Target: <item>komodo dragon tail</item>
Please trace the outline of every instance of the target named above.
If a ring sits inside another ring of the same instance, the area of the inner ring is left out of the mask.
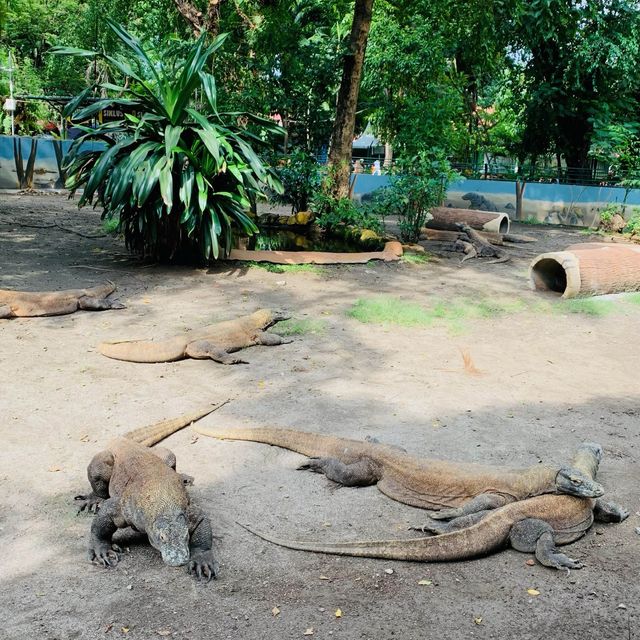
[[[484,555],[506,546],[514,520],[503,512],[492,512],[480,522],[472,526],[456,531],[435,536],[401,540],[358,541],[338,543],[305,542],[284,540],[256,531],[245,525],[241,526],[260,538],[277,545],[292,549],[318,553],[397,560],[431,562],[462,560]]]
[[[211,405],[203,409],[182,415],[178,417],[129,431],[123,437],[149,447],[161,441],[170,435],[186,427],[228,403],[231,400],[227,399],[226,401]]]
[[[359,451],[371,447],[369,443],[355,440],[351,440],[316,433],[304,432],[281,428],[240,428],[208,427],[194,426],[194,430],[200,434],[219,439],[240,440],[258,442],[285,448],[310,457],[328,457],[342,454],[351,445],[353,449]],[[380,449],[385,445],[375,445]]]
[[[82,290],[86,296],[87,296],[99,299],[106,298],[112,293],[116,291],[116,285],[111,281],[107,280],[105,283],[100,285]]]

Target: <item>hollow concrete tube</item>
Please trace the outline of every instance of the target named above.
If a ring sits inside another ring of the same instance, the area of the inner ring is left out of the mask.
[[[510,221],[509,217],[506,213],[496,212],[489,212],[477,210],[447,207],[433,207],[431,211],[432,218],[424,225],[429,228],[436,229],[458,231],[457,223],[466,223],[471,227],[480,230],[503,234],[509,233],[510,227]]]
[[[538,256],[532,261],[529,271],[529,280],[531,288],[535,290],[557,292],[564,298],[570,298],[640,290],[640,245],[629,244],[587,243],[568,246],[564,251],[544,253]]]

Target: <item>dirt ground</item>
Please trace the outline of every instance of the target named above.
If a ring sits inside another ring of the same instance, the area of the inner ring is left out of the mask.
[[[2,195],[0,199],[0,288],[59,289],[114,280],[126,310],[0,322],[0,430],[0,638],[62,640],[107,638],[278,639],[310,637],[358,640],[491,638],[640,639],[639,527],[640,390],[638,386],[640,307],[621,296],[612,298],[609,313],[599,316],[538,308],[540,296],[526,289],[527,264],[534,254],[590,239],[574,230],[520,227],[540,240],[513,250],[514,260],[504,265],[473,260],[458,268],[458,254],[419,266],[405,262],[278,273],[229,263],[207,270],[140,265],[115,236],[87,238],[74,234],[103,235],[98,212],[80,211],[62,196]],[[421,522],[422,511],[386,499],[376,488],[336,489],[324,477],[295,470],[302,456],[266,445],[198,438],[187,428],[164,443],[177,453],[179,469],[197,478],[191,494],[213,518],[220,578],[208,585],[196,583],[183,569],[166,566],[144,540],[125,536],[126,552],[117,568],[108,571],[87,562],[85,548],[91,517],[76,514],[72,496],[87,489],[86,464],[111,436],[227,398],[234,400],[202,421],[203,425],[271,425],[362,438],[371,435],[420,455],[515,466],[567,460],[582,440],[600,441],[606,451],[599,476],[610,498],[626,506],[632,514],[622,525],[595,525],[583,539],[564,550],[586,566],[569,574],[525,563],[532,557],[509,549],[481,559],[444,564],[423,564],[326,556],[283,549],[252,536],[235,523],[242,522],[283,537],[330,541],[412,536],[406,527]],[[150,365],[111,361],[95,350],[100,340],[169,336],[186,328],[250,312],[260,307],[285,308],[308,330],[279,347],[254,347],[242,354],[251,364],[232,366],[196,360]],[[356,300],[392,296],[408,303],[454,305],[460,300],[517,302],[512,311],[412,327],[360,322],[347,314]],[[468,350],[480,374],[465,373],[460,352]]]

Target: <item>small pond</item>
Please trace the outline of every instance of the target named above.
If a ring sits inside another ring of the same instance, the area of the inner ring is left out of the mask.
[[[306,229],[300,227],[295,230],[285,229],[278,227],[262,226],[258,235],[248,238],[246,248],[250,250],[293,251],[316,251],[350,253],[354,253],[366,251],[380,251],[384,249],[385,241],[378,238],[362,242],[357,238],[346,238],[334,236],[327,237],[316,228]]]

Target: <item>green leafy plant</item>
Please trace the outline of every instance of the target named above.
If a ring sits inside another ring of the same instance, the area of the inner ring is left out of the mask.
[[[316,215],[316,223],[329,234],[338,234],[348,228],[353,228],[357,230],[368,229],[378,233],[382,231],[382,225],[379,217],[369,208],[356,204],[349,198],[342,198],[336,199],[327,193],[323,191],[316,194],[312,203],[312,209]]]
[[[442,203],[449,183],[459,177],[439,150],[431,150],[399,161],[396,165],[395,173],[389,186],[384,189],[383,193],[377,201],[379,209],[386,215],[393,214],[398,215],[401,239],[407,242],[415,242],[419,240],[420,230],[431,217],[430,209]]]
[[[157,260],[188,259],[215,259],[230,252],[234,229],[250,236],[258,231],[248,212],[251,203],[262,197],[264,187],[280,193],[282,187],[274,174],[266,168],[251,146],[263,143],[259,136],[243,126],[243,122],[253,122],[263,131],[276,129],[270,121],[246,114],[218,112],[215,79],[205,68],[226,37],[222,34],[207,46],[204,35],[183,56],[175,46],[156,55],[117,23],[106,21],[124,47],[127,57],[72,48],[57,48],[55,53],[103,59],[123,80],[121,85],[106,83],[100,85],[102,90],[117,93],[119,97],[103,99],[81,108],[92,88],[85,90],[66,106],[64,114],[81,123],[93,117],[106,107],[122,110],[123,118],[91,128],[80,124],[83,135],[74,141],[66,160],[67,186],[72,192],[83,189],[77,205],[102,205],[106,220],[118,218],[128,249]],[[101,145],[86,144],[99,141]]]
[[[296,149],[287,157],[281,158],[277,163],[276,172],[283,186],[283,193],[274,193],[271,199],[280,204],[292,204],[292,214],[308,210],[311,198],[317,193],[321,185],[321,179],[320,168],[315,158],[302,149]]]
[[[629,233],[635,235],[640,235],[640,208],[634,207],[632,211],[631,215],[626,224],[623,230],[625,233]]]

